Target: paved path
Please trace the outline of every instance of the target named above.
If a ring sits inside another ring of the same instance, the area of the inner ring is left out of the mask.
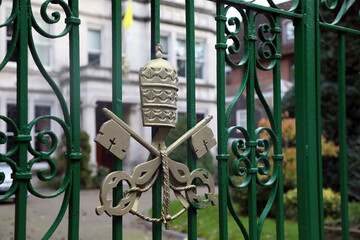
[[[80,217],[80,240],[111,240],[111,230],[112,232],[111,218],[105,214],[98,216],[95,213],[95,208],[100,204],[99,199],[99,190],[81,190]],[[50,226],[59,210],[63,195],[61,195],[54,199],[39,199],[33,196],[28,197],[27,224],[27,239],[34,240],[40,240]],[[152,239],[150,229],[146,228],[142,221],[130,214],[124,215],[124,240],[148,240]],[[15,203],[0,203],[0,240],[13,240],[14,224],[14,215]],[[50,239],[55,240],[67,240],[67,232],[68,218],[67,214],[58,228]],[[151,193],[147,193],[142,195],[139,210],[144,212],[151,208]],[[167,235],[163,235],[163,240],[182,239],[182,238]]]

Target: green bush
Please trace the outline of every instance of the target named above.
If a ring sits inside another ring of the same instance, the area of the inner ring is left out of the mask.
[[[360,229],[360,202],[349,202],[349,223],[351,228],[353,228]]]
[[[348,151],[348,174],[349,194],[349,199],[353,200],[360,201],[360,156],[360,138],[358,138],[356,142],[352,144],[349,144]]]
[[[324,218],[327,219],[325,218],[339,219],[340,217],[340,207],[341,207],[340,203],[341,197],[340,199],[340,194],[338,193],[333,192],[330,188],[326,189],[323,189],[323,202]],[[286,219],[297,220],[297,189],[292,189],[294,190],[290,190],[285,194],[284,195],[284,205],[285,213],[284,211],[285,217]]]
[[[91,147],[89,143],[89,135],[85,131],[81,130],[80,133],[80,151],[82,154],[82,158],[80,161],[80,188],[93,188],[94,186],[93,179],[92,174],[91,176],[92,171],[89,167],[90,155],[91,151]],[[65,135],[62,135],[60,144],[58,149],[57,156],[55,159],[56,165],[58,169],[57,176],[62,177],[65,173],[68,160],[64,157],[67,151],[66,144],[66,139]]]

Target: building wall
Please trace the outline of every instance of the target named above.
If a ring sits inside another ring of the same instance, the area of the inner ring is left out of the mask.
[[[111,67],[112,62],[111,23],[111,0],[86,0],[79,3],[81,24],[80,29],[81,101],[81,126],[90,136],[90,143],[92,148],[90,166],[94,168],[97,166],[96,155],[96,144],[92,141],[96,134],[96,109],[99,102],[111,102]],[[139,69],[147,63],[150,59],[150,0],[133,0],[133,24],[129,30],[123,29],[123,52],[129,65],[129,74],[123,78],[123,102],[126,106],[124,114],[128,120],[128,124],[138,133],[150,142],[151,138],[151,130],[142,126],[138,80]],[[211,114],[215,116],[214,120],[209,124],[216,134],[216,83],[215,22],[215,3],[203,0],[195,0],[196,10],[195,18],[196,32],[196,39],[205,42],[204,72],[202,80],[197,79],[196,100],[197,111],[206,114]],[[169,61],[176,67],[176,38],[186,38],[184,0],[167,1],[163,0],[161,4],[161,35],[171,37]],[[50,41],[49,59],[50,63],[45,68],[59,87],[67,102],[69,102],[69,55],[68,36]],[[34,63],[30,59],[29,68],[29,121],[34,118],[34,108],[36,104],[51,105],[51,114],[62,118],[62,113],[57,99],[52,90],[41,75]],[[16,64],[10,61],[0,74],[0,115],[7,115],[6,104],[16,102]],[[125,168],[130,169],[136,163],[142,162],[148,157],[148,152],[133,141],[130,142],[130,148],[124,161]],[[96,66],[89,64],[88,52],[91,45],[89,41],[89,31],[94,31],[100,34],[100,64]],[[186,111],[186,78],[180,78],[180,84],[178,108],[180,112]],[[5,0],[0,8],[0,19],[3,23],[12,5],[11,0]],[[2,28],[0,32],[0,58],[5,56],[6,50],[6,29]],[[65,26],[63,17],[59,23],[50,25],[50,33],[60,33]],[[42,0],[32,0],[32,8],[41,23],[40,12]],[[58,10],[64,18],[63,12],[57,5],[49,4],[48,14]],[[61,128],[54,123],[50,127],[59,137],[62,133]],[[0,127],[3,132],[6,128],[5,123],[0,121]],[[127,8],[128,1],[123,1],[123,13]],[[0,145],[0,150],[5,152],[5,146]]]

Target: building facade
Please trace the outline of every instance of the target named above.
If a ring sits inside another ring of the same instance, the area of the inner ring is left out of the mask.
[[[81,21],[80,30],[81,122],[81,127],[90,135],[91,153],[90,166],[94,169],[99,165],[110,166],[111,158],[105,150],[95,144],[94,139],[102,123],[107,120],[101,110],[104,107],[111,108],[112,94],[112,81],[111,4],[111,0],[88,0],[80,3],[80,17]],[[123,77],[123,116],[125,121],[138,133],[151,143],[151,129],[142,126],[138,80],[139,69],[151,59],[150,44],[150,0],[132,0],[133,19],[131,27],[123,30],[122,46],[123,50],[123,69],[125,73]],[[196,52],[196,106],[199,119],[208,114],[214,115],[215,119],[210,123],[210,127],[216,132],[216,93],[215,86],[216,82],[215,27],[215,3],[203,0],[196,0],[195,4]],[[165,0],[161,2],[161,41],[164,51],[164,57],[177,69],[179,76],[179,90],[178,113],[186,113],[186,51],[185,44],[186,33],[184,1],[176,0],[169,1]],[[68,48],[68,40],[66,36],[54,39],[44,38],[33,29],[32,33],[36,51],[49,75],[58,86],[67,101],[69,93]],[[29,52],[29,120],[44,115],[53,115],[62,118],[62,114],[58,99],[32,59]],[[0,73],[0,115],[8,116],[14,118],[16,114],[16,50],[11,60]],[[64,12],[57,4],[49,4],[47,12],[50,17],[52,12],[58,11],[62,17],[60,22],[55,24],[46,24],[42,18],[40,10],[43,1],[32,0],[32,8],[36,21],[45,31],[55,35],[60,33],[64,28]],[[128,169],[147,158],[148,152],[133,140],[124,161],[124,169]],[[50,130],[61,136],[62,132],[60,127],[54,121],[44,120],[39,122],[32,132],[33,137],[32,144],[38,148],[46,148],[47,144],[40,144],[35,137],[37,133],[43,130]],[[12,37],[12,25],[1,29],[0,36],[0,57],[4,58]],[[0,20],[4,23],[11,12],[12,1],[3,1],[0,10]],[[11,129],[2,121],[0,125],[0,129],[11,138]],[[129,2],[123,1],[123,15],[127,9]],[[1,151],[5,152],[8,146],[0,145]]]

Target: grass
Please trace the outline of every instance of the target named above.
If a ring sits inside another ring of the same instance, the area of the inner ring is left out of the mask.
[[[215,240],[219,240],[219,225],[218,210],[218,206],[209,206],[208,208],[202,209],[198,211],[198,218],[197,225],[198,236],[206,239]],[[267,219],[265,222],[262,230],[261,239],[276,239],[276,221],[273,219]],[[188,228],[187,221],[187,214],[184,214],[170,223],[170,228],[176,231],[182,232],[186,233]],[[285,221],[285,239],[298,239],[298,229],[297,222],[289,221]],[[242,234],[239,228],[235,222],[229,214],[228,216],[228,231],[229,239],[241,239]],[[173,214],[180,210],[182,206],[179,202],[175,201],[171,201],[171,213]],[[248,217],[239,217],[247,230],[248,228]]]

